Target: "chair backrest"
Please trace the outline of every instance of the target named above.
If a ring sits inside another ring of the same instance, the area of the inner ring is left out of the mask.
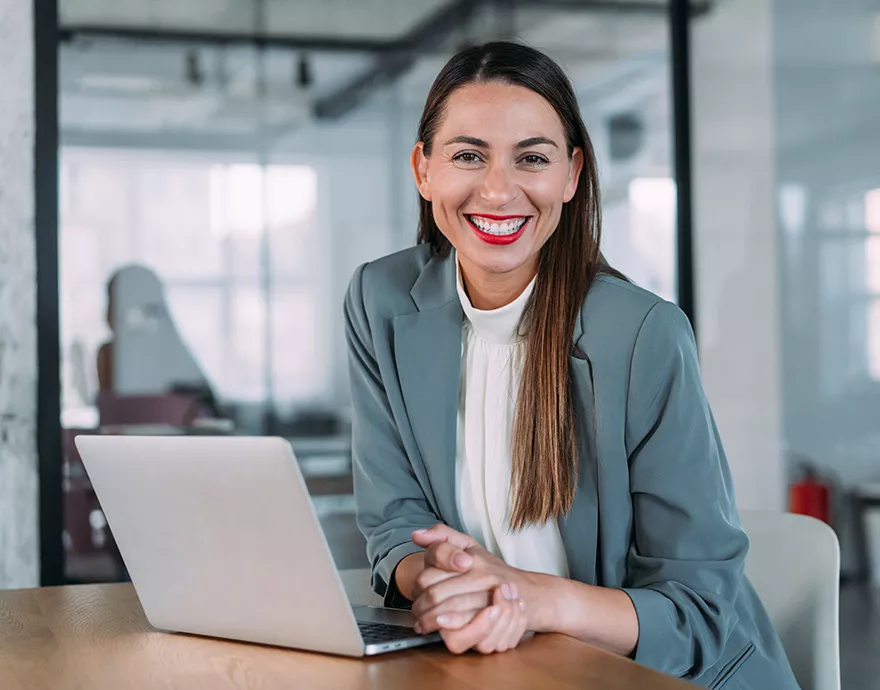
[[[142,424],[155,425],[188,426],[194,418],[201,415],[202,411],[198,402],[187,396],[176,394],[146,395],[131,395],[119,396],[107,393],[103,393],[98,396],[97,403],[101,426],[134,425]]]
[[[833,530],[823,522],[806,516],[765,511],[741,511],[742,523],[751,543],[745,566],[745,572],[761,599],[781,639],[797,679],[803,690],[840,690],[839,637],[839,588],[840,556],[838,540]]]
[[[371,605],[382,606],[384,600],[371,589],[371,571],[367,569],[340,570],[340,576],[350,602],[356,606]]]

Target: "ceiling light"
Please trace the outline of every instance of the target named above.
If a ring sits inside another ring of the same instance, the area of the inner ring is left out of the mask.
[[[296,70],[296,85],[302,88],[308,88],[313,84],[314,80],[312,65],[308,57],[305,53],[301,53],[298,58]]]

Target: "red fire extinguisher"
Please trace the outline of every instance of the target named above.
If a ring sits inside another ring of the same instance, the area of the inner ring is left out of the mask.
[[[791,485],[789,491],[789,512],[810,516],[830,524],[830,518],[831,488],[829,483],[820,476],[812,465],[804,464],[801,468],[801,478]]]

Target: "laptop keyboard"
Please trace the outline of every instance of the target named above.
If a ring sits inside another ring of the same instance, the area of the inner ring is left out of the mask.
[[[374,623],[358,622],[360,632],[366,645],[377,644],[410,638],[417,637],[417,635],[411,627],[401,626],[383,623]]]

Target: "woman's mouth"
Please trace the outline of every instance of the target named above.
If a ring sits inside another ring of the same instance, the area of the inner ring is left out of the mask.
[[[531,216],[505,216],[465,214],[467,220],[479,238],[487,243],[501,245],[511,244],[521,237]]]

